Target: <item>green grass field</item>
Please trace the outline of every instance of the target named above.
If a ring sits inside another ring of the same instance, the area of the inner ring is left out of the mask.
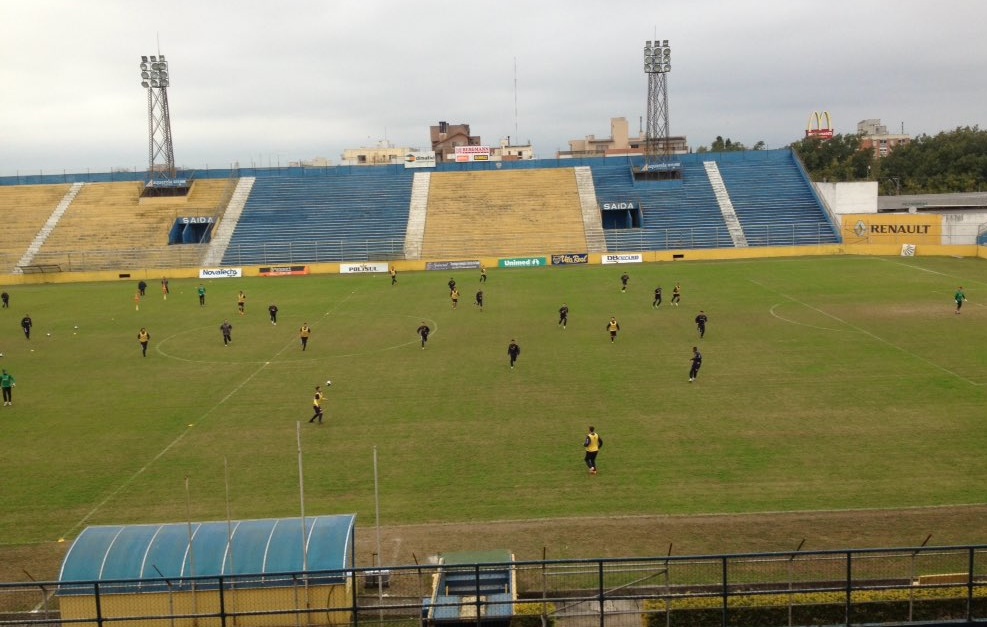
[[[504,270],[490,269],[484,313],[472,306],[479,272],[454,272],[463,295],[458,310],[451,310],[444,272],[402,273],[395,287],[385,275],[233,279],[208,281],[207,307],[198,307],[194,280],[173,281],[166,302],[153,278],[140,311],[134,311],[135,282],[9,287],[12,308],[0,311],[0,363],[17,378],[13,407],[0,407],[0,543],[8,549],[73,539],[86,525],[226,519],[298,516],[300,496],[297,433],[300,420],[306,514],[356,513],[362,526],[375,524],[373,451],[377,450],[382,524],[506,520],[604,515],[746,513],[983,504],[987,467],[987,305],[987,264],[977,259],[843,257]],[[605,439],[598,476],[590,478],[582,461],[582,436],[592,423]],[[329,379],[326,425],[308,425],[313,387]],[[692,345],[700,345],[705,359],[698,382],[687,382]],[[523,349],[517,369],[508,369],[507,344],[515,337]],[[415,330],[424,319],[434,330],[426,351],[420,350]],[[141,357],[135,334],[145,325],[153,336],[147,358]],[[701,308],[710,316],[706,338],[698,341],[693,319]],[[296,330],[307,321],[314,330],[307,352],[301,352]],[[33,339],[25,341],[18,326],[25,312],[35,319]],[[960,284],[971,301],[955,316],[952,295]],[[232,345],[225,348],[218,328],[225,318],[234,325]],[[623,329],[612,345],[604,326],[613,313]],[[668,303],[675,281],[683,286],[682,306],[673,309]],[[562,301],[571,307],[568,330],[556,325]],[[247,316],[236,313],[236,292],[247,292]],[[656,285],[666,292],[660,311],[650,307]],[[631,277],[628,292],[621,294],[618,276],[626,269]],[[276,328],[268,320],[267,305],[281,308]]]

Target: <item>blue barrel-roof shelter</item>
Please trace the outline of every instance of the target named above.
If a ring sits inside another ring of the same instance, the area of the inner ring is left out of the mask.
[[[348,612],[341,610],[350,606],[354,552],[355,514],[326,516],[237,521],[95,526],[86,528],[74,541],[62,563],[58,592],[63,619],[77,621],[114,619],[114,624],[128,624],[124,617],[134,617],[134,623],[178,615],[197,615],[197,619],[175,619],[174,626],[220,624],[220,614],[237,614],[237,625],[260,626],[285,624],[285,612],[306,611],[299,624],[345,623],[351,619]]]

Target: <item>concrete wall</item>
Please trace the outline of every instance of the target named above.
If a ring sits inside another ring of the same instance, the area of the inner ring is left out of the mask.
[[[241,627],[278,627],[286,625],[347,625],[351,619],[349,608],[352,602],[350,583],[343,585],[319,585],[273,588],[258,588],[224,591],[222,607],[227,614],[259,613],[245,616],[226,617],[226,625],[237,625]],[[105,625],[124,627],[144,627],[158,624],[173,627],[222,627],[223,623],[218,615],[221,607],[218,591],[210,590],[193,593],[188,591],[171,593],[163,592],[123,594],[101,594],[100,599],[100,613]],[[62,619],[80,627],[98,627],[95,596],[81,595],[59,597],[59,605]],[[198,618],[169,618],[177,615],[194,615]],[[296,620],[297,610],[307,610]],[[279,612],[272,614],[259,614],[263,612]]]
[[[900,255],[902,242],[897,240],[884,242],[863,240],[817,246],[702,249],[673,251],[633,252],[624,254],[640,255],[643,263],[819,256],[847,254],[885,256]],[[88,282],[136,282],[143,279],[149,283],[149,294],[156,294],[162,275],[170,279],[199,278],[199,268],[182,268],[165,271],[151,270],[120,272],[67,272],[47,274],[15,275],[0,275],[0,285],[22,285]],[[987,258],[987,247],[978,247],[971,237],[969,243],[960,245],[923,243],[916,250],[916,256],[946,256]],[[434,260],[387,261],[397,270],[399,277],[402,272],[424,271],[427,263]],[[341,271],[338,263],[305,264],[308,274],[337,274]],[[497,272],[500,257],[475,257],[470,260],[477,260],[488,268],[488,272]],[[604,255],[621,254],[622,250],[603,253],[589,253],[588,264],[602,264]],[[242,266],[243,277],[260,277],[260,266]],[[968,233],[973,233],[973,219],[956,222],[957,231],[965,227]],[[944,223],[942,241],[949,240],[945,233],[947,221],[943,215]],[[378,273],[382,281],[388,279],[388,274]],[[550,263],[551,254],[544,254],[545,259]],[[467,270],[479,276],[479,269]],[[205,279],[205,283],[223,279]]]
[[[851,214],[878,213],[878,182],[829,183],[814,183],[817,191],[829,206],[835,215]]]

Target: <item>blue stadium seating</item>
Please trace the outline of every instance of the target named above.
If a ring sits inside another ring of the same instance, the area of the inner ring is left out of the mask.
[[[600,203],[613,199],[633,199],[641,206],[641,228],[623,229],[608,229],[604,230],[608,251],[635,251],[729,247],[733,244],[702,163],[691,155],[682,155],[675,158],[682,164],[682,180],[665,182],[649,181],[634,181],[630,165],[594,165],[592,169],[597,198]]]
[[[396,165],[358,168],[334,168],[319,176],[266,177],[257,179],[223,259],[222,265],[305,263],[348,261],[383,260],[402,256],[410,203],[413,171]]]
[[[825,244],[838,242],[837,233],[790,150],[740,153],[725,153],[716,161],[736,213],[750,246],[779,246]]]

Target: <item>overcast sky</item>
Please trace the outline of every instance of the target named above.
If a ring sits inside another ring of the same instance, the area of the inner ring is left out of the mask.
[[[672,49],[672,70],[668,77],[670,135],[685,135],[693,149],[711,143],[718,134],[751,146],[759,140],[776,149],[801,138],[812,111],[830,111],[837,133],[854,133],[859,120],[879,117],[892,133],[933,134],[965,125],[987,127],[987,2],[980,0],[646,0],[499,0],[480,2],[465,0],[280,0],[274,1],[0,0],[0,174],[146,168],[148,133],[146,90],[140,86],[139,56],[164,52],[170,64],[169,106],[177,165],[193,168],[280,164],[322,156],[337,164],[344,149],[375,145],[385,139],[395,146],[429,149],[428,128],[438,122],[468,123],[485,144],[497,145],[502,137],[533,145],[537,156],[547,158],[576,138],[609,136],[611,117],[627,117],[632,135],[639,131],[646,111],[647,78],[643,71],[643,42],[667,38]]]

